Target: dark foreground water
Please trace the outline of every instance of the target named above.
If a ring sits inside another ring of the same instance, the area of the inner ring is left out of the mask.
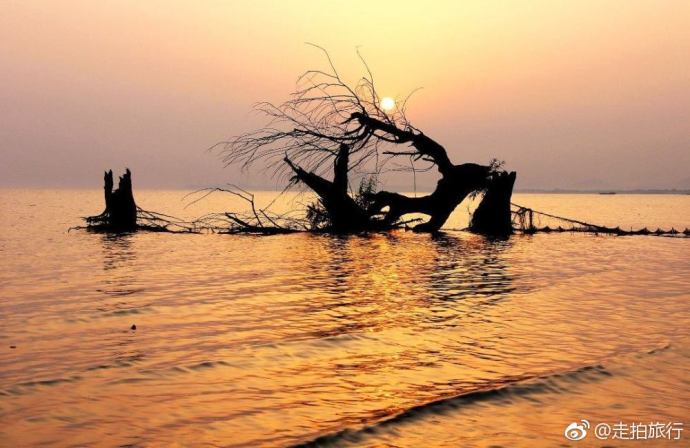
[[[301,234],[271,237],[151,234],[113,236],[65,231],[82,216],[102,210],[101,191],[1,190],[0,203],[0,446],[286,446],[311,443],[328,446],[651,446],[688,446],[689,430],[675,432],[682,440],[603,440],[595,438],[594,427],[601,423],[690,423],[690,240],[658,237],[607,237],[578,234],[542,234],[495,241],[453,230],[437,237],[403,232],[366,236],[335,237]],[[515,201],[539,209],[621,227],[690,227],[690,196],[515,195]],[[181,192],[141,191],[136,197],[143,208],[192,216],[233,207],[232,201],[218,197],[181,211]],[[564,438],[565,427],[586,418],[592,425],[587,437],[578,443]],[[467,210],[461,205],[449,227],[462,227]],[[300,200],[287,198],[279,206],[289,207]]]

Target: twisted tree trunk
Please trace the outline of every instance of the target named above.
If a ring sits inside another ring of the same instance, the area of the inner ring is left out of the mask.
[[[402,144],[408,143],[413,146],[420,157],[435,164],[441,176],[433,193],[419,198],[412,198],[396,193],[383,191],[375,194],[373,204],[370,208],[369,213],[380,213],[385,207],[389,208],[385,219],[389,222],[395,221],[403,215],[410,213],[421,213],[431,216],[427,222],[415,226],[413,230],[419,232],[438,232],[455,209],[471,192],[486,188],[494,175],[492,167],[469,163],[457,165],[452,164],[444,147],[421,132],[416,132],[411,129],[401,129],[393,125],[363,114],[354,113],[351,118],[357,120],[364,126],[376,131],[384,132],[391,136],[391,143]]]
[[[296,165],[287,156],[284,160],[294,172],[297,179],[302,182],[315,192],[321,199],[322,203],[328,214],[331,225],[331,230],[338,232],[357,232],[365,230],[372,230],[375,226],[366,210],[361,208],[348,193],[348,173],[349,147],[343,144],[340,148],[334,164],[334,181],[329,181]]]
[[[512,233],[510,203],[515,174],[496,170],[492,167],[471,163],[452,165],[445,148],[421,132],[399,128],[393,125],[366,115],[354,113],[351,118],[373,132],[383,132],[391,137],[377,137],[385,140],[389,138],[392,143],[401,144],[407,143],[414,147],[419,156],[434,163],[441,176],[434,191],[429,195],[413,198],[395,192],[381,191],[372,195],[369,207],[365,210],[350,197],[347,191],[348,162],[350,147],[342,143],[334,164],[334,181],[329,181],[296,165],[288,157],[284,159],[293,171],[297,179],[304,183],[319,196],[329,216],[332,230],[339,232],[350,232],[394,227],[403,215],[417,213],[428,215],[429,220],[412,228],[417,232],[438,232],[456,207],[473,191],[486,190],[485,195],[472,220],[471,231],[485,234],[507,234]],[[383,216],[380,220],[375,216]]]
[[[379,212],[386,207],[390,207],[386,215],[386,220],[395,221],[403,215],[411,213],[421,213],[431,216],[427,222],[415,226],[413,230],[417,232],[436,232],[440,229],[457,206],[472,192],[483,188],[487,181],[490,167],[470,163],[451,166],[438,182],[435,190],[429,195],[416,198],[408,197],[397,193],[382,191],[375,194],[373,204],[369,212]]]

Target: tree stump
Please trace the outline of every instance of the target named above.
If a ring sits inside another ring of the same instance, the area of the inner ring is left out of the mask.
[[[127,168],[125,174],[120,176],[117,190],[113,190],[114,183],[112,170],[105,172],[104,181],[104,188],[106,208],[101,215],[103,218],[103,223],[109,230],[118,231],[132,231],[137,229],[137,207],[133,195],[131,176],[131,171]]]
[[[470,227],[471,231],[478,233],[497,236],[508,235],[512,233],[511,198],[514,185],[516,178],[516,172],[498,172],[493,175],[489,182],[482,200],[472,216]]]

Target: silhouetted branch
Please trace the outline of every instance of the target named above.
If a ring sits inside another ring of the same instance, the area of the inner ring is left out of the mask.
[[[323,52],[328,64],[328,70],[308,70],[299,77],[297,90],[283,104],[259,103],[255,107],[268,118],[267,126],[220,143],[225,164],[239,163],[244,169],[261,160],[284,176],[286,168],[293,173],[292,180],[302,183],[314,191],[320,198],[319,204],[310,207],[308,213],[321,224],[328,223],[334,230],[347,232],[395,226],[406,213],[422,213],[430,216],[429,221],[414,228],[420,231],[437,231],[460,202],[473,191],[483,191],[495,184],[491,181],[499,172],[497,167],[472,164],[453,165],[444,147],[412,125],[404,114],[409,94],[401,106],[392,111],[383,111],[372,72],[361,54],[357,51],[366,73],[353,87],[343,81],[326,49],[313,45]],[[374,174],[378,175],[389,160],[402,155],[409,156],[414,177],[414,162],[422,160],[435,165],[441,176],[434,193],[421,198],[409,198],[397,193],[368,191],[369,201],[364,209],[347,193],[348,173],[354,170],[364,170],[367,163],[375,163]],[[484,208],[510,222],[510,206],[496,208],[487,202]],[[333,182],[324,177],[330,165],[334,168]],[[394,150],[397,145],[411,146],[413,151]],[[323,207],[328,217],[323,219],[317,212]],[[481,232],[484,226],[476,225],[474,230]]]
[[[363,123],[357,121],[353,116],[369,117],[387,126],[413,131],[402,110],[398,109],[387,113],[382,110],[371,72],[365,60],[358,54],[367,72],[353,87],[342,79],[328,53],[321,47],[310,44],[322,51],[328,63],[329,70],[308,70],[298,77],[297,88],[286,102],[278,105],[265,102],[256,104],[256,109],[269,119],[265,127],[239,136],[214,146],[221,148],[224,164],[239,164],[245,168],[260,160],[264,160],[268,168],[273,168],[280,174],[286,174],[285,168],[290,167],[282,163],[285,156],[306,170],[320,173],[338,153],[341,144],[346,144],[350,149],[349,159],[352,166],[361,166],[367,161],[377,159],[380,145],[390,143],[395,144],[399,143]]]
[[[207,215],[194,221],[201,227],[209,228],[218,233],[246,233],[267,234],[290,233],[307,229],[307,222],[306,218],[291,217],[286,214],[281,215],[273,213],[266,209],[257,208],[253,194],[239,187],[232,185],[228,188],[209,188],[196,191],[184,196],[189,197],[201,193],[202,195],[190,202],[187,206],[194,204],[214,193],[219,192],[227,193],[236,196],[247,203],[251,212],[247,213],[230,212]]]

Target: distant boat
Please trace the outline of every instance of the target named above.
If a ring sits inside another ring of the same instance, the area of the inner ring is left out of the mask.
[[[618,194],[614,191],[607,191],[605,192],[599,192],[599,194],[604,195],[613,195]]]

